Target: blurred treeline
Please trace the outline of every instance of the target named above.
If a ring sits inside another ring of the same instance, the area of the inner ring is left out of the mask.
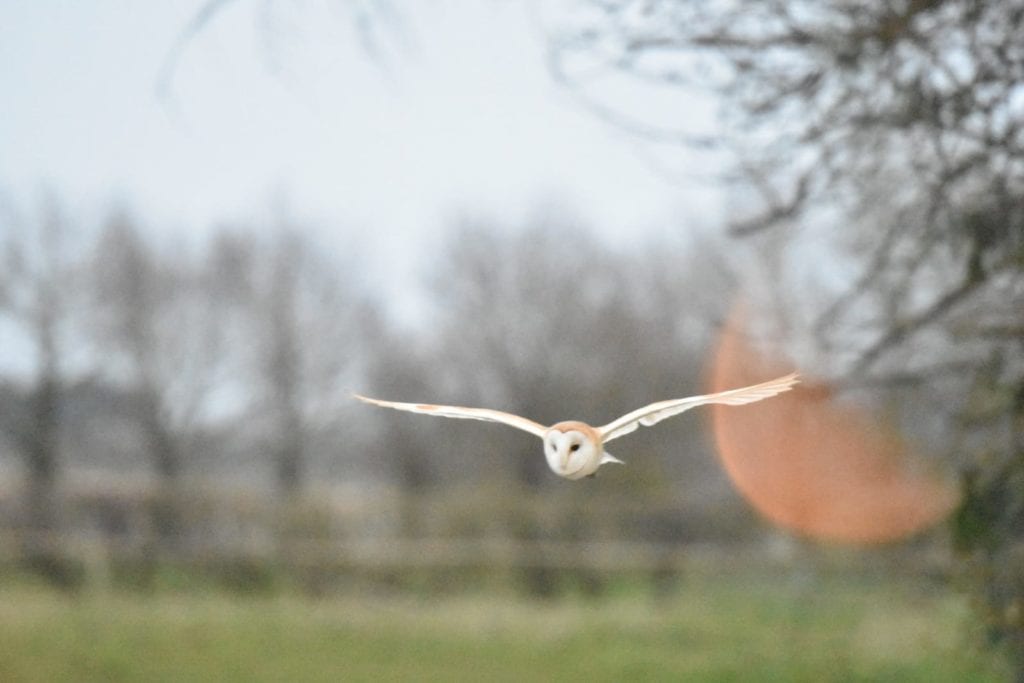
[[[95,226],[74,217],[53,194],[32,206],[7,206],[1,232],[0,312],[5,376],[0,379],[0,526],[4,556],[60,584],[75,585],[97,571],[108,580],[151,585],[165,566],[215,567],[224,561],[258,583],[283,567],[309,574],[325,567],[481,565],[520,570],[518,581],[536,594],[555,592],[564,572],[585,572],[585,584],[596,590],[596,570],[668,571],[678,550],[694,543],[738,543],[762,538],[764,529],[729,485],[709,445],[705,418],[695,414],[631,436],[618,453],[629,464],[575,486],[549,473],[535,438],[497,425],[436,419],[375,409],[352,400],[351,391],[395,399],[498,407],[547,423],[573,418],[601,423],[651,401],[702,392],[704,358],[733,283],[711,252],[683,242],[615,250],[572,220],[548,215],[527,226],[497,226],[466,220],[450,226],[420,287],[417,320],[396,320],[367,284],[357,260],[338,253],[296,222],[223,228],[206,237],[166,237],[127,210],[113,210]]]

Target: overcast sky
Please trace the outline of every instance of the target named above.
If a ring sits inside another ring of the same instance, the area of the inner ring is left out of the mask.
[[[204,1],[75,2],[0,2],[0,190],[28,207],[44,184],[54,189],[85,222],[116,202],[130,206],[156,231],[200,234],[225,221],[269,225],[278,206],[309,222],[331,248],[360,254],[370,280],[385,281],[395,290],[412,287],[424,255],[455,214],[493,215],[514,226],[546,204],[564,204],[605,239],[624,243],[635,235],[664,236],[715,224],[722,198],[709,184],[669,181],[647,161],[650,148],[599,120],[553,80],[545,64],[546,34],[552,21],[529,2],[380,2],[235,0],[227,3],[182,51],[165,97],[157,96],[162,70],[177,38]],[[644,94],[623,89],[609,94],[642,111]],[[684,102],[671,115],[681,121],[701,110]],[[358,31],[361,7],[372,15],[369,32]]]

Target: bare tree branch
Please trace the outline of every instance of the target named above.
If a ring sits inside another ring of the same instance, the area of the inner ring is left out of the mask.
[[[216,16],[235,0],[207,0],[179,32],[168,50],[158,74],[155,86],[155,91],[159,99],[168,102],[172,100],[173,80],[182,55],[192,42]]]

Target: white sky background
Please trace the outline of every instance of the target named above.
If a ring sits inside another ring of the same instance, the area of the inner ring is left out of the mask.
[[[150,228],[164,234],[204,234],[222,223],[252,223],[257,230],[272,225],[283,203],[291,217],[307,222],[327,247],[359,255],[365,282],[384,286],[394,300],[409,302],[432,248],[454,216],[464,212],[498,217],[505,226],[524,222],[543,205],[563,204],[602,238],[623,246],[638,237],[663,238],[718,224],[723,193],[700,181],[670,182],[644,159],[651,149],[599,120],[552,80],[545,64],[545,18],[539,15],[540,2],[372,2],[234,0],[193,38],[177,63],[169,103],[155,95],[161,68],[177,36],[204,3],[174,1],[73,3],[52,1],[0,3],[0,188],[23,209],[33,208],[42,187],[50,186],[76,216],[93,225],[114,202],[129,206]],[[366,52],[351,7],[391,5],[398,19],[374,23],[378,57]],[[671,120],[706,125],[710,108],[692,100],[671,103],[650,96],[650,107]],[[648,94],[624,90],[607,93],[643,112]],[[673,160],[687,167],[686,151]]]

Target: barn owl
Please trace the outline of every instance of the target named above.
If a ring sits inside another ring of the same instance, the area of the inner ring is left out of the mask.
[[[426,404],[393,402],[369,398],[356,394],[355,398],[374,405],[423,414],[453,418],[473,419],[501,423],[531,433],[543,440],[545,457],[550,468],[556,475],[573,480],[593,475],[602,464],[622,462],[604,450],[604,443],[635,431],[640,425],[651,426],[664,419],[701,405],[712,404],[742,405],[771,397],[788,390],[798,382],[797,374],[793,373],[756,385],[710,394],[656,402],[626,414],[601,427],[593,427],[581,421],[563,421],[547,427],[526,418],[497,410]]]

